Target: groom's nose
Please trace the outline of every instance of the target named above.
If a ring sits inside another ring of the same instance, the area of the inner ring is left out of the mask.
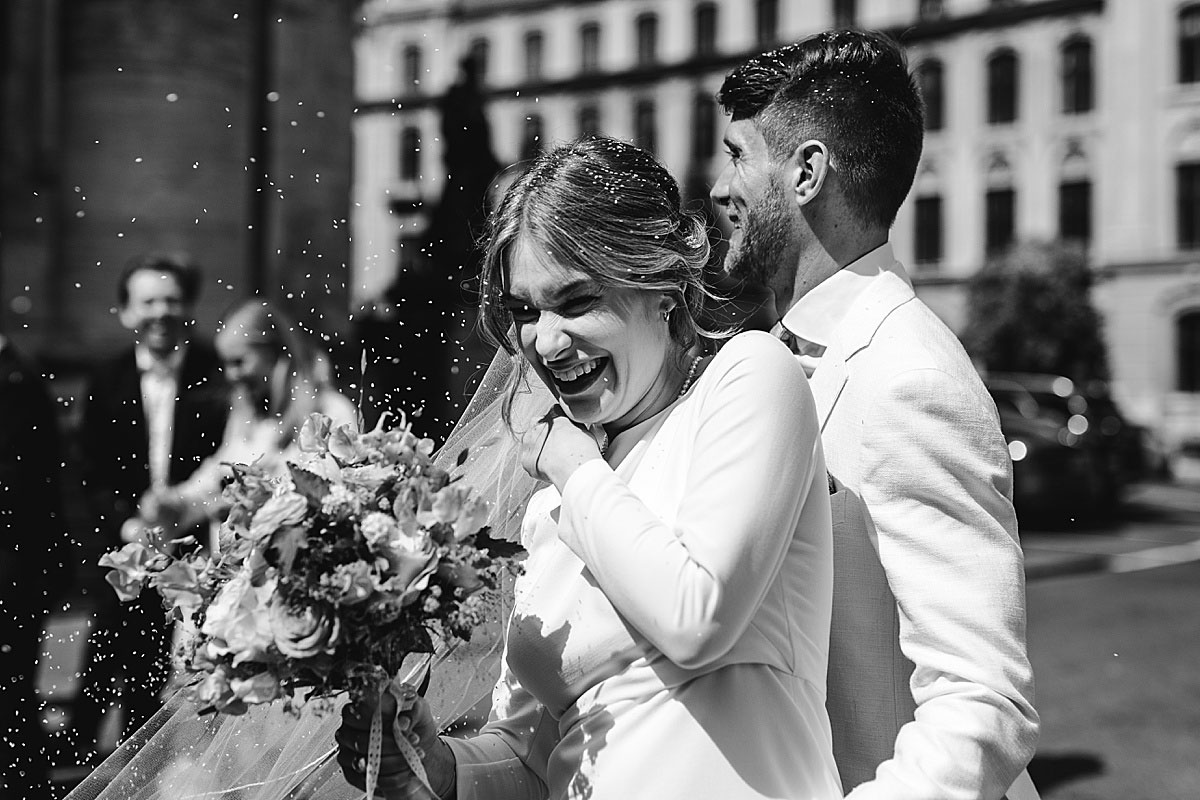
[[[728,176],[730,167],[728,165],[720,171],[710,191],[710,197],[717,205],[724,206],[728,202],[729,196],[729,180]]]

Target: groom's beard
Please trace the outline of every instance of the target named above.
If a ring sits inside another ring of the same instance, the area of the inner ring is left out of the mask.
[[[789,218],[790,210],[786,193],[780,182],[772,178],[762,198],[754,205],[747,208],[742,220],[741,243],[727,251],[724,270],[733,278],[753,284],[775,289],[783,271],[790,273],[795,267],[794,259],[790,264],[788,258],[795,232],[788,230],[793,223]]]

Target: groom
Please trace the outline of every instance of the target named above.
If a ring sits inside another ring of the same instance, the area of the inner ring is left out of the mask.
[[[781,335],[811,373],[831,482],[835,545],[835,591],[827,696],[838,766],[850,800],[928,798],[1024,798],[1037,796],[1023,769],[1033,755],[1039,728],[1026,649],[1023,560],[1011,498],[1011,464],[993,404],[954,334],[917,298],[888,241],[889,228],[912,183],[922,148],[923,107],[899,46],[879,33],[829,31],[752,59],[728,75],[717,98],[731,118],[724,137],[731,158],[711,192],[734,226],[725,266],[730,275],[773,290]]]

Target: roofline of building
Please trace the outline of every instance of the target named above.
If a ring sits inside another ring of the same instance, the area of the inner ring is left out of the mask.
[[[961,16],[922,20],[910,26],[889,28],[885,31],[905,45],[949,38],[965,33],[1009,27],[1038,19],[1079,14],[1099,14],[1103,12],[1105,4],[1104,0],[1046,0],[1036,3],[1021,3],[1004,6],[989,7],[977,13]]]
[[[532,97],[598,92],[609,88],[651,85],[666,79],[684,77],[697,78],[714,73],[725,73],[746,60],[760,53],[760,48],[732,54],[697,55],[676,63],[641,66],[626,70],[581,74],[563,79],[523,83],[504,87],[485,87],[483,93],[487,100],[511,100],[526,95]],[[966,16],[921,21],[911,26],[884,29],[887,33],[906,45],[948,38],[968,32],[1006,27],[1041,18],[1084,13],[1102,13],[1105,0],[1046,0],[1042,2],[992,8]],[[411,93],[403,96],[380,100],[359,100],[355,115],[392,112],[396,110],[419,110],[436,106],[440,95]],[[458,10],[449,12],[452,19],[475,19],[494,13],[512,13],[513,8],[498,9]],[[564,0],[527,0],[513,5],[517,11],[534,10],[558,4]]]

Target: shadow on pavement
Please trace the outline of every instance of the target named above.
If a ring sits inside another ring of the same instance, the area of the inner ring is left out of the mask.
[[[1029,774],[1040,794],[1044,797],[1049,796],[1056,787],[1079,779],[1104,773],[1104,762],[1094,755],[1086,753],[1064,753],[1060,754],[1040,754],[1034,757],[1028,767]]]

